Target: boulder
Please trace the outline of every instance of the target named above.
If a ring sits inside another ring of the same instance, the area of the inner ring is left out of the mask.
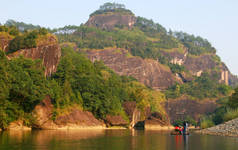
[[[31,128],[24,125],[22,120],[16,120],[18,121],[11,122],[7,128],[7,130],[31,130]]]
[[[119,115],[114,116],[110,115],[107,115],[106,117],[106,121],[109,126],[124,126],[128,125],[128,122],[125,120]]]
[[[39,129],[69,129],[88,128],[105,128],[105,126],[103,122],[96,119],[91,112],[79,110],[78,108],[73,108],[67,113],[57,116],[53,121],[53,111],[54,107],[51,102],[51,100],[49,96],[47,96],[40,104],[36,106],[33,112],[36,119],[36,121],[33,127]]]
[[[160,113],[156,112],[154,113],[153,113],[146,119],[144,125],[145,123],[144,128],[147,129],[156,129],[161,130],[172,129],[174,128],[170,125],[169,121],[165,120],[164,119],[162,115]]]

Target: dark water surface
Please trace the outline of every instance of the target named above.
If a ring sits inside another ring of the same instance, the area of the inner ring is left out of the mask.
[[[225,137],[204,135],[196,134],[195,133],[188,136],[171,136],[169,132],[154,131],[132,130],[75,130],[53,131],[43,130],[45,131],[23,131],[25,132],[18,131],[0,132],[0,150],[238,150],[238,138]]]

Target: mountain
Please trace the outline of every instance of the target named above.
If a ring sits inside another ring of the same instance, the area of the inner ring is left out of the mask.
[[[119,126],[135,127],[141,125],[145,127],[166,127],[178,120],[189,118],[194,121],[199,121],[201,116],[212,112],[233,93],[232,87],[238,83],[237,77],[232,74],[216,53],[216,49],[204,38],[181,32],[168,31],[161,25],[145,18],[137,16],[123,5],[114,3],[106,3],[90,15],[89,21],[79,26],[67,26],[52,30],[12,20],[0,27],[0,73],[0,111],[2,111],[0,118],[0,128],[9,128],[9,124],[21,122],[25,125],[36,128],[47,129],[92,127]]]

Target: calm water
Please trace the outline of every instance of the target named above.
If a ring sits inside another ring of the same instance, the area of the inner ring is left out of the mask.
[[[71,130],[69,131],[34,131],[18,132],[14,131],[10,132],[0,132],[0,150],[238,150],[238,138],[234,138],[215,136],[211,136],[195,134],[191,134],[190,136],[171,136],[169,132],[151,131],[147,131],[139,130],[141,131],[131,130],[87,130],[89,131],[81,130]]]

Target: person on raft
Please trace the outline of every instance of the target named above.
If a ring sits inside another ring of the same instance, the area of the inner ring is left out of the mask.
[[[175,131],[180,133],[181,135],[182,133],[182,128],[178,126],[175,126]]]
[[[183,123],[183,134],[186,134],[188,131],[188,124],[185,120]]]

